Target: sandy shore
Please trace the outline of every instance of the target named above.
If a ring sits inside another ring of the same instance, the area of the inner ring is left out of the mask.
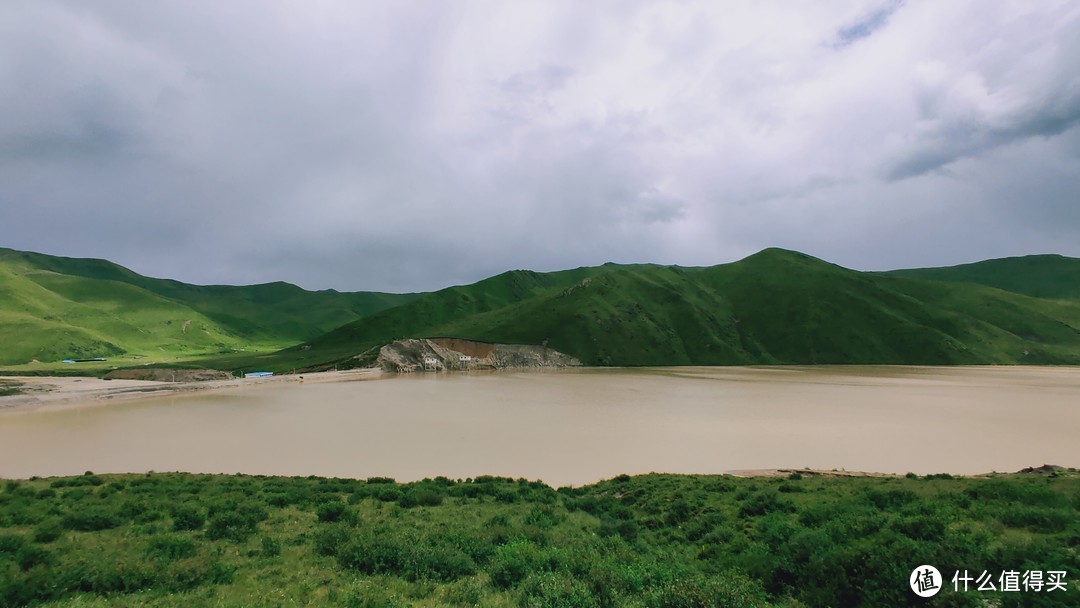
[[[166,382],[139,380],[107,380],[89,377],[4,377],[18,384],[21,394],[0,397],[0,414],[31,411],[67,406],[82,406],[111,403],[121,400],[148,398],[158,396],[172,396],[209,391],[220,392],[246,388],[290,384],[351,381],[375,379],[384,373],[377,369],[358,369],[343,371],[334,371],[265,377],[194,382]]]

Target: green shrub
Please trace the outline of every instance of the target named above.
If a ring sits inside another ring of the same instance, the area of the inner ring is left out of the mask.
[[[537,548],[532,543],[525,541],[514,541],[496,549],[489,564],[489,573],[493,584],[498,588],[507,589],[520,583],[532,571],[538,568],[541,561],[541,556]]]
[[[171,513],[173,520],[173,529],[179,531],[194,530],[198,530],[202,528],[206,521],[206,512],[194,505],[190,504],[182,504],[175,507]]]
[[[743,503],[740,508],[739,513],[740,517],[749,517],[762,516],[776,511],[785,512],[793,512],[795,509],[793,504],[789,501],[785,499],[781,499],[776,492],[764,491],[760,491],[749,496]]]
[[[337,552],[339,563],[344,567],[354,569],[367,574],[388,574],[401,576],[409,580],[423,579],[441,581],[451,581],[475,572],[475,565],[469,556],[458,547],[433,537],[421,538],[411,538],[390,534],[383,531],[376,533],[370,532],[354,537]]]
[[[348,528],[342,524],[330,524],[332,525],[322,526],[315,530],[313,537],[313,545],[316,553],[320,555],[329,556],[336,556],[339,552],[352,538],[352,534]]]
[[[184,536],[174,535],[161,535],[151,539],[148,544],[147,554],[153,558],[168,561],[173,561],[194,556],[196,553],[196,547],[193,540]]]
[[[34,531],[33,536],[34,541],[40,543],[51,543],[61,536],[63,532],[63,527],[58,519],[47,519],[37,526]]]
[[[389,486],[383,487],[378,490],[375,495],[380,501],[387,502],[392,502],[397,501],[401,498],[402,492],[395,486],[391,485]]]
[[[741,575],[730,574],[718,576],[687,576],[681,577],[654,590],[649,598],[648,604],[649,608],[755,608],[766,605],[766,594],[758,583]]]
[[[587,585],[567,575],[548,572],[531,575],[522,586],[525,603],[529,608],[600,608],[600,604]]]
[[[281,543],[272,537],[268,536],[263,536],[261,540],[261,553],[263,557],[276,557],[280,555],[282,550]]]
[[[25,571],[39,565],[47,564],[50,560],[50,553],[41,547],[34,545],[25,545],[18,550],[15,554],[15,561],[21,570]]]
[[[384,533],[378,534],[366,533],[359,536],[350,538],[348,542],[337,551],[338,561],[342,567],[353,569],[366,574],[402,574],[405,570],[407,564],[409,547],[397,538]]]
[[[234,511],[228,511],[215,514],[209,520],[206,533],[207,538],[211,540],[227,539],[236,542],[243,542],[255,531],[257,523],[255,519],[246,516],[242,513]]]
[[[549,529],[559,524],[565,518],[554,511],[553,507],[545,506],[540,506],[532,509],[527,513],[524,519],[525,524],[545,529]]]
[[[65,514],[62,520],[62,524],[66,529],[87,532],[105,530],[117,527],[122,523],[122,518],[116,513],[103,507],[88,507],[76,509]]]
[[[421,487],[417,488],[412,488],[401,495],[398,501],[399,505],[404,508],[410,508],[418,506],[438,506],[442,504],[444,499],[444,494],[436,489],[428,487]]]
[[[355,513],[348,509],[347,505],[340,501],[334,501],[330,502],[325,502],[318,505],[315,510],[319,522],[325,522],[350,521],[355,518]]]
[[[1004,525],[1015,528],[1025,528],[1034,532],[1049,533],[1057,533],[1065,531],[1077,518],[1075,513],[1067,509],[1053,509],[1034,507],[1015,507],[1001,513],[998,518]]]
[[[22,535],[10,534],[0,534],[0,554],[13,554],[23,547],[26,541]]]

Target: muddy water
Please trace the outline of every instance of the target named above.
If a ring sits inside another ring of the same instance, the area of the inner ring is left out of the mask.
[[[1046,463],[1080,467],[1080,369],[1014,368],[819,367],[815,368],[681,368],[397,377],[373,381],[280,386],[49,411],[43,410],[0,416],[0,477],[21,477],[100,472],[183,471],[364,477],[380,475],[410,480],[439,475],[460,478],[488,474],[542,479],[554,485],[586,483],[626,472],[713,473],[744,469],[802,467],[902,473],[1013,471]]]

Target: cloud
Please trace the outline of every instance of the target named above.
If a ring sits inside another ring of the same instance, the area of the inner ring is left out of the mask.
[[[854,22],[838,29],[836,33],[836,39],[833,44],[839,48],[843,48],[871,35],[886,26],[892,16],[903,4],[903,0],[891,0]]]
[[[1054,248],[1080,256],[1080,218],[1069,212],[1077,171],[1076,125],[1080,110],[1080,10],[1071,3],[909,3],[850,0],[813,8],[768,2],[729,6],[709,2],[372,4],[259,2],[165,4],[47,1],[0,6],[0,174],[0,245],[64,255],[106,257],[145,273],[195,282],[241,283],[284,279],[310,288],[424,290],[476,280],[513,267],[546,270],[607,262],[720,263],[777,244],[860,267],[951,262]],[[952,238],[970,224],[984,227],[978,238]],[[1018,193],[1039,193],[1037,206]]]

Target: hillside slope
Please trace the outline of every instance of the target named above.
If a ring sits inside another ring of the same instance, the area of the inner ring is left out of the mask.
[[[350,321],[412,299],[414,294],[312,292],[282,282],[251,286],[199,286],[143,276],[105,260],[66,258],[0,248],[0,335],[0,364],[24,363],[32,360],[53,361],[68,357],[114,356],[124,352],[181,354],[237,348],[254,343],[284,345],[312,338]]]
[[[1080,302],[1041,299],[974,284],[948,283],[853,271],[795,252],[769,249],[737,262],[705,268],[612,265],[551,274],[516,271],[477,283],[424,295],[410,303],[350,323],[285,354],[311,361],[343,358],[398,338],[450,336],[490,342],[544,344],[593,365],[782,364],[897,364],[1080,363]]]
[[[1052,298],[1080,299],[1080,260],[1059,255],[1032,255],[989,260],[956,266],[900,270],[880,274],[893,276],[964,283],[974,283],[1035,297]]]

